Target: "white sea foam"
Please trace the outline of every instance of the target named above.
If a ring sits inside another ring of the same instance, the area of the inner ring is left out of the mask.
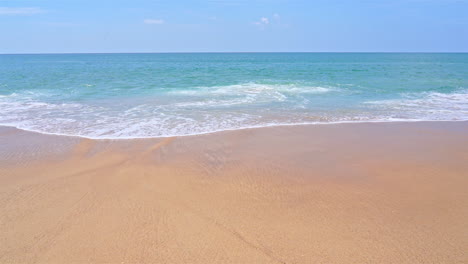
[[[270,126],[325,123],[399,121],[444,120],[468,120],[468,91],[462,90],[451,93],[441,93],[435,92],[403,95],[401,99],[371,101],[361,104],[359,108],[333,107],[328,109],[312,108],[307,104],[318,98],[314,94],[312,97],[300,96],[306,93],[321,94],[340,90],[331,88],[270,85],[243,84],[222,87],[200,88],[204,96],[185,94],[188,90],[181,92],[170,100],[144,101],[132,100],[130,105],[121,104],[119,100],[107,101],[105,105],[94,103],[53,103],[43,101],[44,93],[25,93],[0,97],[0,125],[14,126],[23,129],[45,133],[78,136],[93,138],[138,138],[193,135],[229,130]],[[266,104],[256,108],[257,103]]]
[[[0,97],[4,97],[2,98],[9,97],[13,97],[18,95],[15,93],[11,93],[13,94],[5,95],[1,95],[0,93]]]
[[[228,100],[219,99],[221,100],[206,100],[190,102],[186,102],[176,103],[171,106],[176,107],[224,107],[237,105],[248,104],[255,102],[257,100],[253,97],[251,96],[247,96],[243,98],[232,99]]]
[[[257,95],[261,94],[274,95],[279,95],[279,97],[283,97],[289,94],[317,94],[326,93],[337,89],[335,88],[330,88],[315,86],[300,85],[276,84],[243,83],[245,84],[228,85],[224,86],[201,87],[197,87],[193,89],[187,90],[175,90],[170,93],[177,94],[198,96],[215,95],[241,95],[252,94]]]
[[[196,98],[196,100],[179,102],[173,105],[175,107],[223,107],[239,105],[244,105],[268,103],[283,102],[300,97],[298,107],[304,107],[299,103],[307,103],[308,101],[304,96],[327,93],[333,91],[338,91],[338,88],[329,88],[314,86],[285,85],[281,84],[269,84],[246,83],[242,84],[222,86],[204,87],[198,87],[193,89],[179,90],[175,90],[168,93],[177,96],[186,96]]]
[[[451,93],[428,92],[416,94],[404,94],[402,99],[384,100],[367,102],[367,104],[374,105],[376,109],[389,112],[393,116],[397,116],[400,118],[430,120],[468,120],[468,91],[464,90]]]

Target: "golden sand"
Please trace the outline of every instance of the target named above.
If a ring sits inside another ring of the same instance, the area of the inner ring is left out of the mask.
[[[468,123],[464,122],[349,124],[335,125],[281,127],[245,130],[176,138],[133,140],[94,140],[36,134],[9,128],[0,128],[0,247],[0,263],[412,263],[468,263]]]

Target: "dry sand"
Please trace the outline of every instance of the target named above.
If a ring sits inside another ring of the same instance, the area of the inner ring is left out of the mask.
[[[68,137],[42,135],[6,127],[0,128],[0,263],[412,263],[468,263],[468,122],[422,122],[418,123],[345,124],[337,125],[281,127],[235,131],[188,137],[136,140],[92,140]]]

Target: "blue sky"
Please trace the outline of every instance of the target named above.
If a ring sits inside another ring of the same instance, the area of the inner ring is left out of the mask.
[[[75,52],[182,52],[291,51],[337,52],[342,51],[406,51],[443,51],[447,52],[468,51],[468,0],[327,0],[181,0],[163,1],[151,0],[0,0],[0,53],[52,53]]]

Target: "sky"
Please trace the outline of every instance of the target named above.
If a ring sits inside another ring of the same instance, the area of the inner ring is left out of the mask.
[[[89,53],[112,52],[468,52],[468,0],[179,0],[0,0],[0,53]]]

